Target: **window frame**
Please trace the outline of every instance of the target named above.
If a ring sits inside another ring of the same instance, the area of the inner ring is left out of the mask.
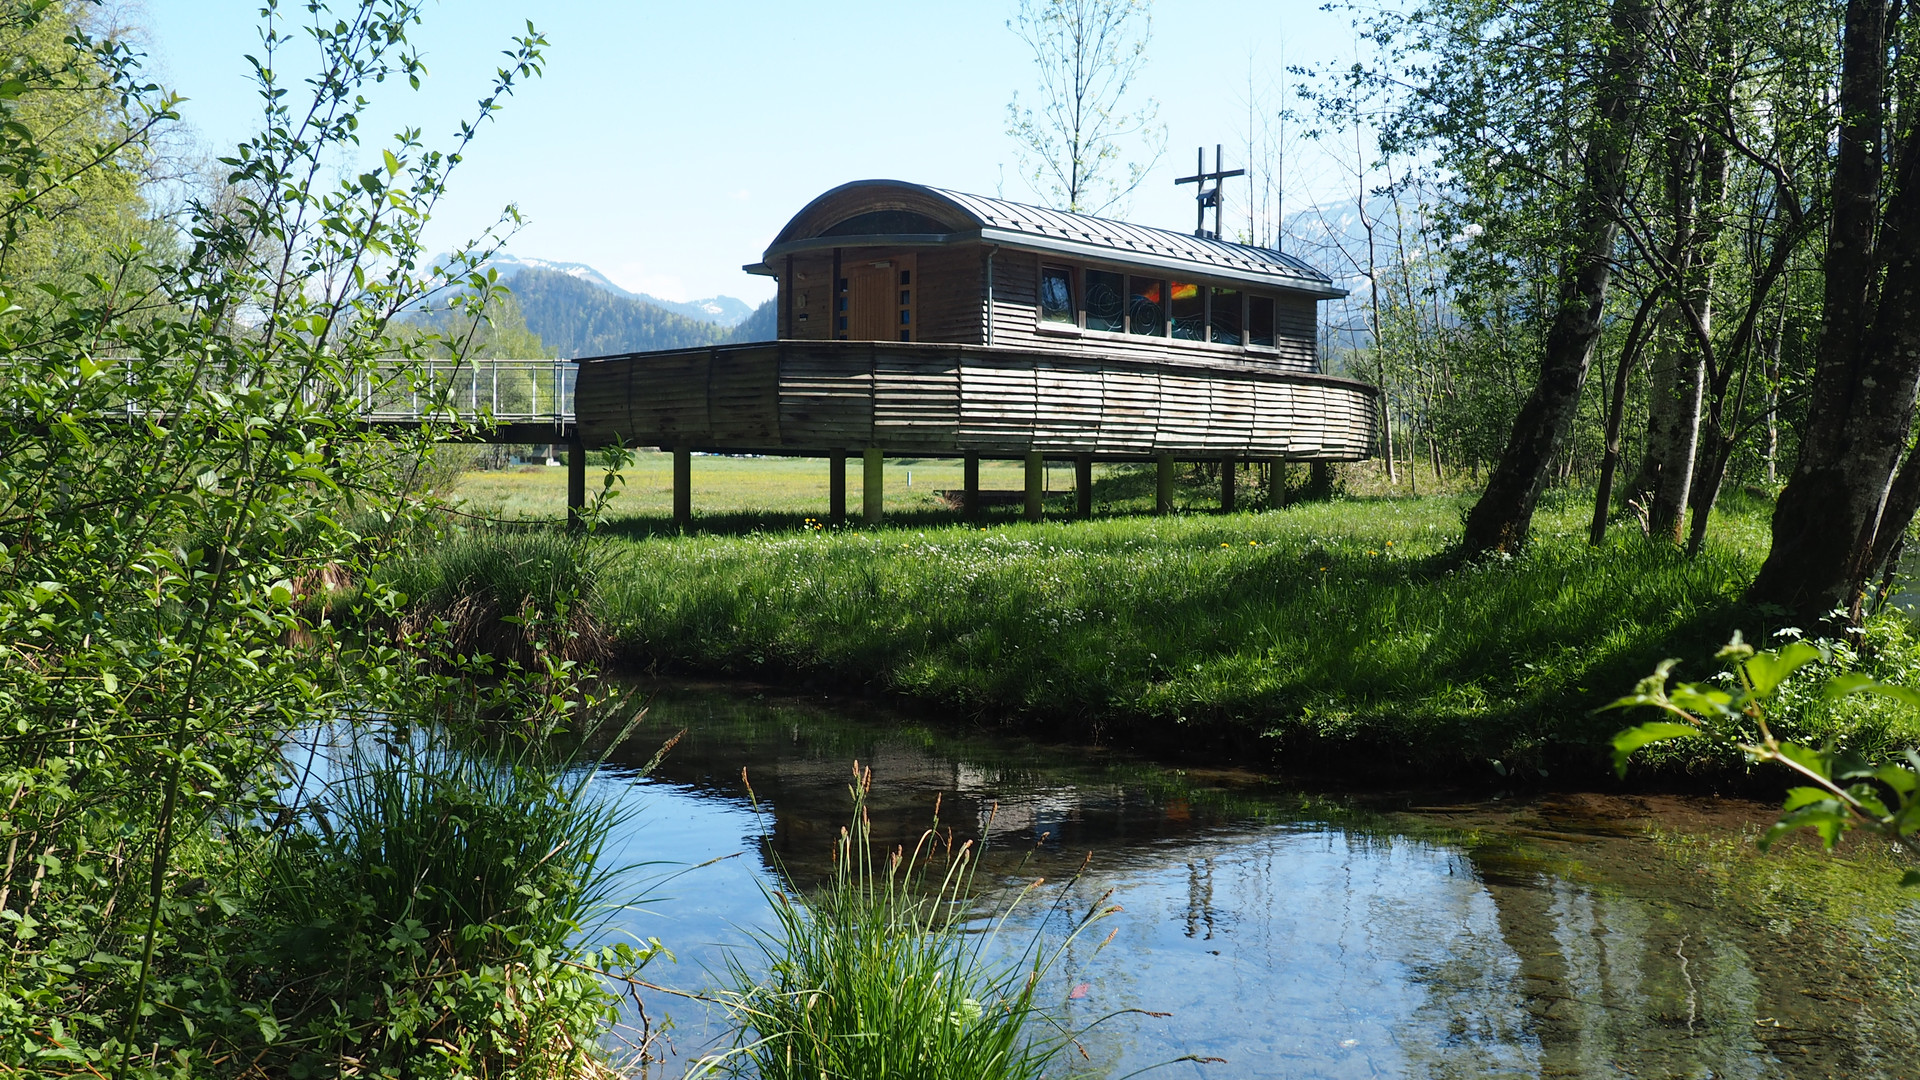
[[[1279,311],[1280,293],[1268,290],[1254,290],[1239,281],[1216,286],[1215,282],[1195,274],[1186,282],[1202,288],[1202,338],[1194,339],[1174,337],[1171,290],[1175,277],[1170,273],[1146,273],[1132,264],[1077,260],[1052,260],[1036,259],[1034,330],[1039,334],[1138,342],[1156,342],[1179,348],[1226,354],[1250,354],[1264,358],[1280,354]],[[1151,335],[1134,333],[1131,305],[1123,303],[1120,331],[1089,329],[1086,324],[1087,274],[1097,271],[1121,276],[1123,296],[1130,297],[1133,279],[1158,281],[1166,292],[1160,333]],[[1227,344],[1213,340],[1213,305],[1217,287],[1227,289],[1238,297],[1241,344]],[[1071,295],[1073,320],[1050,321],[1045,318],[1043,292],[1048,271],[1064,271]],[[1255,296],[1273,304],[1274,345],[1251,344],[1250,312]]]

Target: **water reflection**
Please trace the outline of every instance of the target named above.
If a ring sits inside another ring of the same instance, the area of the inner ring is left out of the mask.
[[[908,844],[930,823],[938,796],[943,827],[990,841],[987,873],[1008,886],[1041,876],[1064,883],[1092,856],[1058,911],[1033,903],[1012,920],[1016,934],[1061,935],[1107,892],[1121,905],[1113,944],[1096,956],[1097,937],[1076,942],[1046,995],[1078,1022],[1127,1006],[1173,1013],[1170,1019],[1123,1018],[1087,1041],[1088,1064],[1115,1075],[1191,1053],[1227,1058],[1224,1064],[1179,1063],[1157,1075],[1335,1077],[1903,1077],[1920,1073],[1920,1018],[1910,974],[1920,953],[1920,917],[1896,901],[1858,910],[1796,901],[1771,886],[1751,899],[1676,846],[1618,819],[1619,803],[1571,796],[1509,807],[1498,803],[1391,812],[1306,797],[1245,773],[1164,770],[1095,751],[934,732],[889,715],[866,715],[706,686],[665,690],[627,754],[643,762],[668,733],[689,732],[653,777],[607,776],[642,807],[642,827],[623,840],[625,856],[690,862],[743,853],[660,886],[661,897],[625,925],[668,942],[683,960],[655,977],[695,990],[766,913],[759,889],[779,864],[801,879],[823,875],[832,838],[845,820],[852,759],[873,767],[875,836]],[[673,1005],[682,1061],[717,1035],[716,1017]],[[1092,984],[1084,999],[1067,1000],[1077,983]]]

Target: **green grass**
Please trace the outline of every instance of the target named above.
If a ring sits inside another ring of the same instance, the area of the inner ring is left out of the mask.
[[[855,767],[852,820],[835,845],[832,877],[810,893],[789,880],[784,890],[770,895],[776,929],[756,939],[762,976],[736,958],[729,962],[726,1000],[738,1033],[736,1050],[701,1060],[691,1076],[720,1070],[767,1080],[1039,1080],[1070,1056],[1078,1032],[1065,1028],[1036,997],[1043,978],[1088,926],[1119,909],[1096,903],[1064,941],[1048,945],[1036,934],[1015,961],[989,959],[1012,911],[1010,907],[979,933],[966,925],[976,847],[929,829],[912,848],[876,852],[866,806],[872,775]],[[1038,886],[1020,892],[1014,906]]]
[[[1766,549],[1769,503],[1736,489],[1721,500],[1704,554],[1694,560],[1621,526],[1600,549],[1586,545],[1587,494],[1574,489],[1549,493],[1524,556],[1460,567],[1448,557],[1470,496],[1356,497],[1265,512],[1218,515],[1218,481],[1187,471],[1178,502],[1199,511],[1162,518],[1117,513],[1151,506],[1150,468],[1104,467],[1095,483],[1096,519],[1025,524],[1009,511],[969,527],[948,509],[906,506],[879,528],[824,529],[799,510],[813,496],[780,480],[819,464],[766,459],[696,459],[695,474],[733,476],[732,510],[699,516],[684,537],[664,514],[631,514],[607,522],[594,611],[595,630],[621,663],[687,672],[778,678],[900,695],[971,719],[1033,722],[1140,746],[1207,747],[1307,771],[1597,776],[1622,714],[1591,715],[1669,656],[1681,657],[1683,678],[1711,675],[1713,652],[1735,628],[1761,642],[1778,626],[1738,601]],[[1920,725],[1876,706],[1802,701],[1786,721],[1799,738],[1844,737],[1869,754],[1917,741]],[[1899,681],[1920,670],[1920,648],[1904,617],[1889,617],[1871,631],[1882,676]],[[1659,760],[1655,769],[1737,771],[1738,762]],[[1378,480],[1355,472],[1347,486],[1370,491]],[[1066,510],[1072,495],[1059,494],[1048,512]],[[1242,498],[1261,503],[1249,476]]]
[[[829,504],[830,470],[825,458],[750,458],[700,455],[692,458],[692,503],[696,516],[754,513],[790,517],[826,517]],[[521,466],[506,470],[465,472],[451,492],[469,512],[509,518],[561,519],[565,516],[566,468]],[[962,463],[957,459],[889,459],[886,469],[886,511],[896,514],[943,509],[935,492],[962,487]],[[617,516],[669,516],[672,508],[671,454],[649,451],[637,453],[612,508]],[[981,485],[990,489],[1014,489],[1024,486],[1023,466],[1019,462],[986,461],[981,464]],[[847,461],[847,488],[850,511],[859,514],[863,464],[857,455]],[[1050,484],[1055,492],[1071,492],[1072,467],[1055,465]],[[589,473],[600,471],[594,461]],[[594,474],[589,486],[599,486]]]
[[[1623,532],[1597,550],[1584,543],[1585,508],[1575,496],[1545,507],[1525,556],[1461,568],[1447,561],[1465,503],[1453,496],[1305,505],[1272,513],[1113,519],[979,528],[959,526],[645,539],[621,544],[602,577],[599,616],[618,656],[681,671],[782,676],[882,689],[978,718],[1045,718],[1125,741],[1180,743],[1212,738],[1311,767],[1362,760],[1384,769],[1597,769],[1602,745],[1622,724],[1619,714],[1589,716],[1669,655],[1686,658],[1697,677],[1709,673],[1702,663],[1736,626],[1758,641],[1771,629],[1737,603],[1765,548],[1765,508],[1731,501],[1698,559]],[[1895,741],[1912,738],[1913,727],[1885,721]]]

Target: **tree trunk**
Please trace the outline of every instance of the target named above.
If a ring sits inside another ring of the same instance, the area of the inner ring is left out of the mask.
[[[1615,0],[1610,19],[1611,34],[1589,131],[1574,233],[1576,247],[1561,273],[1554,318],[1546,338],[1537,381],[1520,410],[1505,450],[1465,522],[1461,551],[1467,555],[1512,550],[1524,543],[1551,462],[1563,449],[1600,330],[1618,234],[1618,203],[1625,186],[1640,104],[1640,77],[1645,60],[1643,33],[1648,0]]]
[[[1830,200],[1833,207],[1827,254],[1823,323],[1798,461],[1772,516],[1772,549],[1749,591],[1749,600],[1786,608],[1811,627],[1842,606],[1855,612],[1868,581],[1909,521],[1898,514],[1910,498],[1889,506],[1894,467],[1906,446],[1920,366],[1920,194],[1915,189],[1920,136],[1910,127],[1896,153],[1902,169],[1882,215],[1884,104],[1888,57],[1888,7],[1885,0],[1851,0],[1847,6],[1838,107],[1842,119]]]
[[[1607,415],[1605,443],[1596,489],[1595,505],[1590,527],[1590,545],[1597,546],[1604,542],[1607,524],[1611,511],[1613,480],[1621,454],[1621,435],[1628,382],[1644,342],[1644,332],[1648,318],[1660,295],[1656,291],[1645,298],[1637,310],[1629,331],[1616,371]]]
[[[1700,425],[1700,408],[1706,375],[1704,357],[1691,345],[1690,336],[1679,328],[1679,315],[1671,309],[1662,318],[1671,324],[1657,338],[1655,368],[1664,372],[1665,394],[1660,401],[1663,421],[1657,430],[1650,422],[1647,457],[1652,473],[1647,506],[1649,534],[1679,543],[1688,495],[1692,485]]]

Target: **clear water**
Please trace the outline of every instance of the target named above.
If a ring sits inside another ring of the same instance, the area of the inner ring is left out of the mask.
[[[1764,807],[1569,795],[1433,806],[1311,797],[1250,773],[1168,769],[1095,750],[953,734],[895,714],[714,686],[662,687],[642,728],[599,782],[639,812],[613,853],[649,900],[617,919],[618,929],[667,943],[679,960],[647,969],[653,981],[696,994],[711,988],[727,954],[769,923],[762,888],[776,883],[775,865],[803,880],[823,874],[832,839],[847,819],[851,762],[873,768],[875,833],[910,844],[942,804],[942,825],[990,842],[986,877],[1007,887],[1045,876],[1044,899],[1082,913],[1108,893],[1125,910],[1073,947],[1045,993],[1072,1022],[1128,1007],[1173,1014],[1165,1019],[1125,1015],[1090,1034],[1081,1068],[1114,1077],[1189,1054],[1225,1060],[1174,1063],[1152,1075],[1211,1077],[1920,1077],[1920,907],[1891,887],[1891,863],[1751,853],[1750,834]],[[674,1076],[724,1034],[717,1009],[656,992],[645,999],[650,1020],[670,1019],[671,1054],[653,1075]],[[1073,916],[1036,903],[1017,910],[1020,932],[1063,935]],[[651,776],[634,769],[681,728],[687,734]]]

